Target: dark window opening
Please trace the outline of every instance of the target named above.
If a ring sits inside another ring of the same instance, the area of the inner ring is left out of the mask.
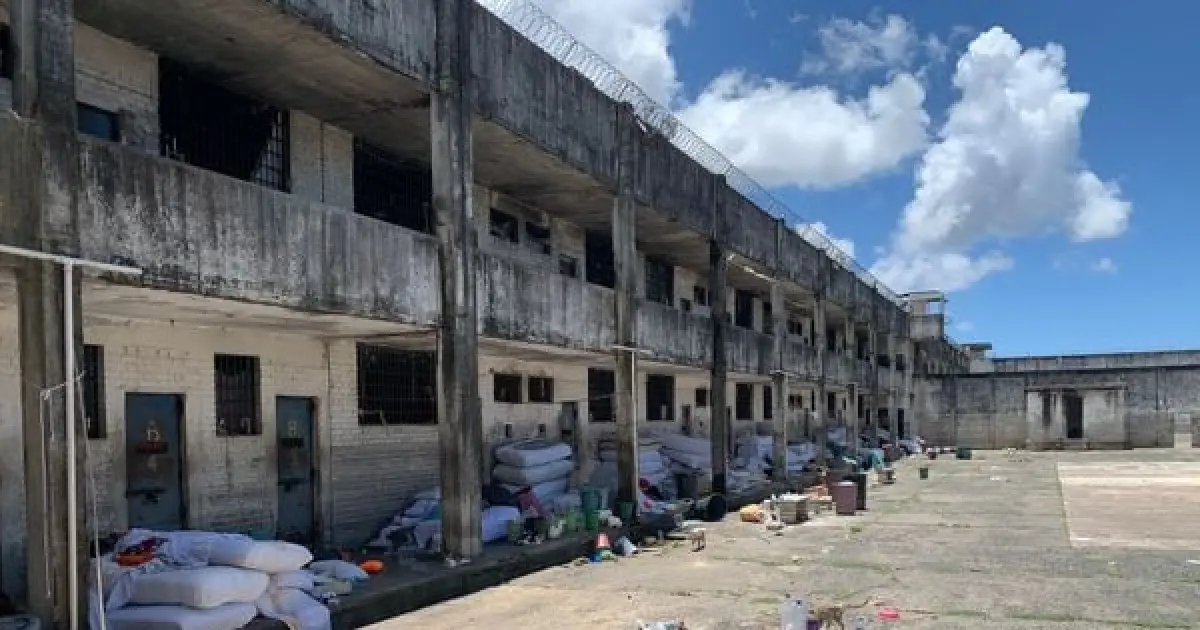
[[[773,407],[773,390],[771,386],[763,386],[763,417],[765,420],[769,420],[773,419],[774,412]]]
[[[159,65],[161,151],[164,156],[231,177],[283,191],[289,190],[290,166],[290,140],[288,112],[203,80],[181,64],[162,58]]]
[[[891,367],[891,356],[886,354],[878,354],[877,357],[878,367],[889,368]]]
[[[588,368],[588,401],[590,422],[611,422],[615,420],[614,415],[615,373],[611,370],[595,368]]]
[[[554,379],[550,377],[538,377],[530,376],[528,379],[528,401],[532,403],[554,403]]]
[[[740,383],[735,385],[735,417],[739,420],[748,420],[753,419],[753,388],[751,384]]]
[[[525,231],[527,240],[533,250],[544,255],[548,256],[552,254],[552,243],[551,230],[547,227],[528,222],[525,222]]]
[[[908,437],[904,414],[904,409],[898,409],[897,414],[896,439],[905,439]]]
[[[216,423],[216,433],[220,436],[248,436],[261,435],[260,397],[260,362],[257,356],[218,354],[214,356],[214,376]]]
[[[102,439],[106,437],[106,424],[104,398],[104,355],[102,346],[94,345],[84,345],[82,360],[82,381],[81,385],[83,401],[83,411],[85,418],[86,434],[89,439]]]
[[[707,408],[709,404],[709,390],[706,388],[697,388],[695,391],[695,397],[694,399],[696,408]]]
[[[709,293],[707,288],[697,285],[693,287],[693,299],[697,306],[707,306],[709,303]]]
[[[681,310],[685,313],[691,313],[693,309],[692,301],[685,298],[681,298],[680,302],[680,306]]]
[[[1043,393],[1041,397],[1042,407],[1042,421],[1043,425],[1048,426],[1053,423],[1053,395],[1048,393]]]
[[[804,336],[804,326],[802,320],[793,319],[789,319],[787,323],[787,328],[788,334],[798,336]]]
[[[774,335],[773,307],[770,302],[764,302],[762,306],[763,318],[763,333],[770,335]]]
[[[739,327],[749,329],[753,329],[754,314],[753,313],[753,296],[749,291],[739,290],[735,290],[734,324]]]
[[[591,283],[610,288],[615,288],[615,261],[611,238],[608,234],[588,230],[585,237],[585,266],[586,280]]]
[[[489,213],[489,233],[494,237],[500,240],[515,243],[519,243],[519,222],[515,216],[499,210],[492,208]]]
[[[1083,412],[1084,403],[1083,399],[1077,391],[1073,390],[1067,390],[1063,392],[1063,407],[1065,419],[1066,431],[1066,438],[1074,440],[1083,439],[1084,435]]]
[[[578,278],[578,261],[575,257],[564,255],[560,255],[559,260],[559,274],[572,278]]]
[[[645,264],[645,293],[648,301],[669,305],[674,305],[674,266],[660,259],[647,256]]]
[[[675,417],[674,410],[675,400],[675,377],[668,375],[659,375],[651,374],[646,377],[646,413],[648,421],[673,421]]]
[[[857,413],[858,419],[863,420],[866,416],[865,397],[860,394],[857,398]]]
[[[13,79],[15,72],[15,59],[13,42],[10,27],[6,24],[0,23],[0,78],[7,79]]]
[[[522,378],[520,375],[512,374],[495,373],[493,379],[493,397],[495,402],[511,404],[520,404],[522,401],[521,391],[522,387]]]
[[[895,357],[895,361],[896,369],[900,371],[907,371],[907,362],[904,354],[897,354]]]
[[[353,148],[353,167],[354,209],[356,213],[394,225],[425,233],[433,233],[432,195],[432,172],[427,166],[414,162],[403,160],[356,137]]]
[[[357,344],[357,380],[359,423],[363,425],[437,424],[436,353],[431,351],[414,351],[367,344]]]
[[[826,406],[826,410],[829,416],[829,419],[833,419],[836,415],[837,405],[837,398],[835,392],[828,392],[827,395]]]
[[[826,350],[830,352],[837,352],[836,335],[836,331],[831,328],[827,328],[825,337],[826,341]]]
[[[119,115],[113,112],[82,103],[77,103],[77,130],[81,133],[100,139],[112,142],[120,142],[120,136]]]

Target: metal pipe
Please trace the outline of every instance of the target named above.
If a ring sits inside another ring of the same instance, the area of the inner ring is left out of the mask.
[[[72,630],[79,630],[78,519],[77,503],[76,420],[76,409],[75,405],[76,385],[75,355],[73,278],[74,266],[69,260],[62,263],[64,279],[63,316],[63,328],[65,387],[66,447],[68,534],[68,572],[69,626]]]

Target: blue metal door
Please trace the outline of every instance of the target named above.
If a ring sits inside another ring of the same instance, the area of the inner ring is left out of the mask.
[[[276,399],[278,511],[276,536],[280,539],[304,545],[312,545],[315,541],[315,492],[313,455],[314,451],[314,401],[309,398],[281,396]]]
[[[159,530],[176,530],[185,528],[186,518],[183,483],[184,461],[182,422],[183,418],[183,396],[173,394],[127,393],[125,404],[126,494],[129,526]]]

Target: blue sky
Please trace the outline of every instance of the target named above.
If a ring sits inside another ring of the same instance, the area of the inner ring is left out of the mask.
[[[536,0],[571,31],[676,111],[683,120],[811,222],[821,222],[833,238],[851,241],[856,258],[902,289],[949,288],[952,335],[960,340],[991,340],[998,355],[1043,354],[1200,347],[1200,327],[1190,325],[1200,301],[1185,258],[1200,219],[1187,204],[1187,188],[1196,181],[1187,151],[1200,140],[1200,127],[1187,115],[1200,110],[1200,93],[1177,70],[1200,56],[1200,41],[1186,32],[1200,15],[1200,3],[1171,3],[1154,12],[1152,3],[964,1],[758,0]],[[1052,43],[1062,47],[1066,64],[1057,63]],[[923,185],[915,175],[924,167],[929,179]]]

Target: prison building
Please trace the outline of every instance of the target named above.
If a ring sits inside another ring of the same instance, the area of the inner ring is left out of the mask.
[[[636,427],[711,435],[722,450],[736,431],[798,432],[838,423],[917,433],[908,304],[841,256],[814,244],[742,192],[744,183],[708,169],[678,148],[640,106],[619,102],[479,4],[462,0],[146,2],[142,0],[0,0],[0,242],[31,250],[136,268],[141,276],[79,272],[70,292],[77,326],[73,336],[61,332],[65,280],[51,264],[7,256],[0,289],[0,440],[13,448],[0,462],[0,588],[7,593],[47,593],[65,556],[64,403],[55,388],[65,382],[64,343],[78,347],[86,469],[100,495],[95,527],[101,534],[138,526],[265,532],[330,545],[358,545],[417,490],[442,487],[446,546],[467,553],[477,550],[479,485],[491,446],[501,440],[587,429],[583,455],[614,434],[632,446]]]

